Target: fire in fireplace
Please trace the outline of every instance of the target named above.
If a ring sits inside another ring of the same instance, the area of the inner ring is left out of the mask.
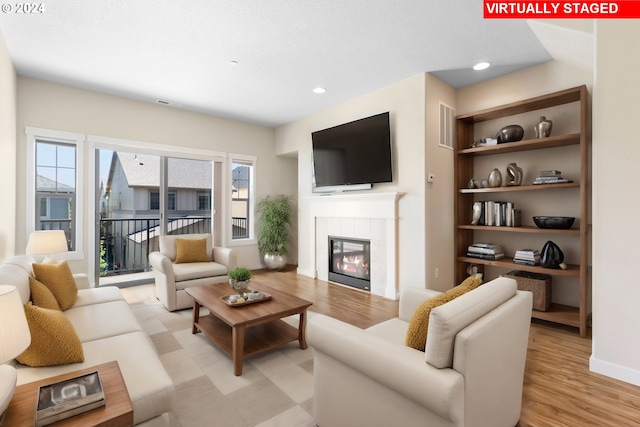
[[[329,280],[364,290],[370,291],[370,241],[368,240],[329,236],[329,256],[328,260],[329,264]]]

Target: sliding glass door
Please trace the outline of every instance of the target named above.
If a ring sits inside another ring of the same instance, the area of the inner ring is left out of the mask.
[[[134,273],[137,282],[144,281],[144,273],[150,271],[148,254],[159,249],[158,236],[165,234],[213,233],[216,228],[214,221],[214,177],[216,168],[221,168],[222,163],[211,160],[159,155],[136,149],[137,151],[97,149],[97,180],[96,265],[99,284],[115,284],[131,281]]]

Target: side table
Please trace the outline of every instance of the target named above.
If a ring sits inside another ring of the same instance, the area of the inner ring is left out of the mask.
[[[65,426],[86,427],[90,426],[111,427],[133,427],[133,410],[131,400],[116,360],[89,368],[83,369],[17,386],[15,393],[9,406],[2,427],[21,427],[34,425],[34,417],[39,387],[90,373],[95,371],[99,373],[105,394],[105,406],[91,410],[51,424],[52,427]]]

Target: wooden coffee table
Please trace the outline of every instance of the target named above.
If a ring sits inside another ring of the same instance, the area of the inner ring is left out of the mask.
[[[233,290],[227,283],[221,283],[187,288],[186,291],[194,300],[192,333],[202,332],[223,350],[232,357],[236,377],[242,374],[243,361],[245,357],[272,349],[298,339],[301,350],[307,348],[305,333],[306,323],[306,310],[312,303],[300,298],[251,281],[251,289],[261,291],[271,295],[271,299],[250,304],[233,307],[224,302],[221,298],[233,294]],[[299,324],[297,329],[280,319],[299,313]],[[200,316],[201,305],[209,310],[210,315]]]

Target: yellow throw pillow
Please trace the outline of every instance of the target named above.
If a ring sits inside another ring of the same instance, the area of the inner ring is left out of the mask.
[[[451,301],[459,296],[476,288],[483,282],[479,276],[470,276],[459,285],[447,291],[420,304],[416,309],[409,323],[405,342],[407,346],[421,351],[425,351],[429,321],[429,317],[432,309]]]
[[[176,238],[176,258],[175,263],[207,262],[209,261],[206,245],[207,240],[206,238],[198,239],[186,239]]]
[[[52,309],[56,310],[61,311],[60,307],[55,297],[51,291],[43,284],[36,279],[30,276],[29,278],[31,295],[31,300],[33,303],[33,305],[43,308]]]
[[[25,365],[37,367],[60,365],[84,362],[84,357],[82,344],[75,330],[70,322],[61,311],[38,307],[29,302],[24,307],[25,313],[31,336],[31,342],[29,346],[16,360]]]
[[[35,278],[47,287],[52,293],[56,299],[62,311],[66,310],[72,306],[75,302],[77,297],[78,289],[67,261],[62,261],[51,263],[32,263]]]

